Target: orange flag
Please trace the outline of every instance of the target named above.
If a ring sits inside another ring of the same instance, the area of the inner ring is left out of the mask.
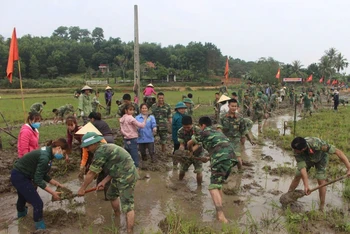
[[[321,77],[320,81],[319,79],[319,83],[323,83],[324,79],[324,77]]]
[[[306,81],[307,82],[311,82],[313,77],[312,74],[311,74]]]
[[[275,79],[279,79],[280,77],[280,68],[278,68],[278,71],[275,77],[277,78]]]
[[[224,75],[226,80],[228,80],[229,74],[229,62],[227,57],[226,64]]]
[[[18,45],[16,35],[16,29],[14,28],[11,41],[9,52],[8,62],[7,69],[7,76],[9,80],[10,83],[12,83],[12,78],[14,67],[14,61],[15,61],[19,60],[18,47]]]

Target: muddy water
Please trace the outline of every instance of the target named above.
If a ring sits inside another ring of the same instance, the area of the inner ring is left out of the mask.
[[[135,192],[135,209],[136,217],[135,233],[149,233],[159,231],[158,224],[169,212],[173,211],[193,220],[204,222],[204,224],[220,228],[220,224],[215,221],[215,210],[208,189],[210,173],[208,162],[204,166],[203,178],[204,182],[201,187],[197,187],[195,176],[192,166],[183,181],[178,181],[178,170],[173,170],[166,172],[148,172],[150,179],[138,181]],[[245,167],[244,173],[238,173],[236,167],[230,178],[230,184],[237,188],[236,195],[223,195],[224,211],[228,219],[237,221],[243,226],[250,224],[252,219],[258,221],[267,216],[273,215],[277,211],[273,207],[280,206],[279,201],[281,194],[287,191],[293,177],[287,175],[279,176],[274,176],[262,169],[265,165],[275,169],[278,165],[291,167],[295,166],[295,161],[291,154],[277,147],[270,141],[265,141],[265,145],[252,146],[247,141],[242,156],[244,161],[248,161],[254,165]],[[85,233],[89,231],[96,233],[107,233],[113,230],[115,220],[112,214],[110,203],[104,200],[103,192],[95,192],[87,194],[83,197],[76,198],[72,201],[51,202],[51,198],[46,192],[39,189],[45,205],[45,210],[50,211],[60,209],[70,212],[83,214],[72,224],[68,226],[57,223],[48,227],[56,233]],[[341,190],[341,183],[336,183],[332,187],[328,187],[326,203],[332,207],[342,207]],[[8,221],[8,227],[0,233],[27,233],[34,229],[30,216],[25,224],[18,225],[18,220]],[[2,197],[0,201],[7,204],[1,220],[9,220],[16,215],[14,203],[16,198],[12,195],[7,197]],[[265,127],[278,128],[282,134],[284,122],[293,120],[293,116],[279,116],[270,119],[265,123]],[[311,209],[313,205],[317,207],[318,193],[314,192],[310,195],[299,199],[304,209]],[[79,189],[80,183],[75,173],[69,178],[65,185],[75,192]],[[258,126],[254,125],[252,131],[256,138],[261,137],[255,134]],[[272,160],[268,161],[262,160],[265,156],[271,156]],[[317,186],[315,181],[311,181],[310,187]],[[301,183],[298,188],[303,188]]]

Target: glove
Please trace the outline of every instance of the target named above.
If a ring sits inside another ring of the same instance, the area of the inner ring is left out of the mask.
[[[82,111],[81,110],[80,116],[84,117],[82,116],[84,116],[84,112]]]

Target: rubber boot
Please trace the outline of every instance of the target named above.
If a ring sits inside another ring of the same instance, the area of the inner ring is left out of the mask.
[[[151,162],[153,163],[157,162],[157,158],[156,155],[151,155]]]
[[[26,216],[28,211],[28,207],[25,207],[25,210],[21,212],[19,210],[17,213],[17,217],[20,218],[21,218]]]
[[[42,220],[38,222],[35,222],[35,226],[36,230],[41,230],[46,229],[46,226],[43,220]]]

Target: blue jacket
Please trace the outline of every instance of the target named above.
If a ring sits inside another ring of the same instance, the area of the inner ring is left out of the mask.
[[[156,128],[156,121],[154,116],[153,115],[149,115],[147,119],[146,124],[144,128],[139,128],[138,130],[139,136],[137,140],[137,143],[150,143],[154,142],[153,129],[154,128]],[[142,123],[144,120],[144,119],[141,113],[134,118],[137,120],[137,121]]]
[[[175,144],[179,144],[178,139],[178,131],[182,126],[182,119],[184,115],[180,114],[177,110],[173,116],[172,121],[172,139]]]

